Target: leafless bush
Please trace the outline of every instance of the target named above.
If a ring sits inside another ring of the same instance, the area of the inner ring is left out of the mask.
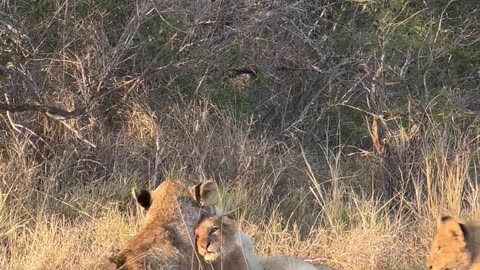
[[[478,64],[479,23],[475,1],[362,1],[336,2],[320,0],[294,1],[139,1],[117,0],[93,1],[40,1],[1,1],[0,26],[0,268],[39,269],[49,264],[71,270],[88,264],[82,257],[99,257],[128,238],[138,223],[128,193],[133,185],[154,187],[166,177],[213,178],[223,187],[223,205],[242,214],[245,230],[252,234],[261,254],[283,253],[304,256],[346,269],[411,269],[422,264],[422,258],[411,254],[424,254],[435,216],[445,213],[468,216],[477,216],[478,112],[479,69]],[[72,234],[81,234],[78,245],[60,243]]]

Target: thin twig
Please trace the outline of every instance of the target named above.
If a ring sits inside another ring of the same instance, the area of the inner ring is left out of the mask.
[[[63,120],[59,120],[59,122],[60,122],[71,131],[73,132],[75,136],[89,146],[93,148],[96,148],[96,145],[90,141],[80,134],[81,133],[65,121]]]
[[[18,104],[0,103],[0,111],[7,111],[12,113],[32,111],[39,112],[44,114],[50,118],[57,120],[63,120],[77,118],[86,114],[85,109],[83,108],[78,108],[72,111],[68,111],[55,107],[42,105],[32,104]]]

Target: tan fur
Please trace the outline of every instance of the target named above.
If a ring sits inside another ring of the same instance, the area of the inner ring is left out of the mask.
[[[199,224],[195,230],[196,242],[196,246],[199,254],[206,262],[210,264],[213,270],[219,270],[223,269],[232,270],[324,270],[332,270],[328,267],[319,265],[315,266],[298,259],[284,256],[259,257],[254,254],[251,240],[240,231],[235,220],[227,216],[219,217],[215,216],[206,219]]]
[[[427,261],[427,269],[438,270],[468,269],[475,270],[480,270],[480,258],[479,254],[480,246],[480,225],[476,222],[467,222],[460,218],[446,217],[442,217],[439,221],[437,231],[431,244],[430,251]]]
[[[258,257],[259,261],[263,266],[263,270],[332,270],[328,267],[323,265],[313,265],[299,259],[285,256],[271,256],[267,257]]]
[[[146,257],[152,257],[157,267],[161,269],[197,269],[198,263],[194,250],[194,229],[202,216],[215,214],[215,210],[211,205],[215,203],[218,197],[218,190],[213,182],[198,185],[193,188],[189,188],[184,180],[166,180],[155,191],[135,191],[136,200],[148,211],[144,223],[134,238],[130,240],[119,254],[110,259],[118,269],[131,270],[142,269]]]
[[[247,270],[249,269],[241,246],[237,244],[237,233],[239,232],[237,223],[234,220],[227,216],[214,216],[204,220],[199,224],[195,230],[196,243],[197,251],[203,258],[205,262],[204,265],[206,269],[220,270],[224,269],[231,270]]]

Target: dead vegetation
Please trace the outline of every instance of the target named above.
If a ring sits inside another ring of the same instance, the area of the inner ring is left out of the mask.
[[[154,187],[166,177],[179,176],[194,179],[214,179],[223,187],[223,206],[242,216],[242,229],[253,236],[258,253],[265,255],[280,253],[307,258],[342,269],[423,269],[428,239],[438,216],[446,214],[478,219],[479,112],[480,8],[475,1],[303,1],[184,1],[72,0],[9,1],[0,1],[0,269],[82,269],[124,243],[136,230],[143,214],[135,208],[129,192],[133,186]]]

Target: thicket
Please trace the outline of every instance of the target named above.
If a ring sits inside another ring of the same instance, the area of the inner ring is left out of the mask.
[[[44,269],[50,263],[70,270],[120,244],[134,232],[138,222],[129,191],[133,186],[154,187],[167,177],[216,180],[224,190],[224,207],[237,210],[247,223],[244,228],[253,236],[260,254],[280,252],[317,259],[343,269],[409,269],[420,267],[435,221],[442,213],[478,218],[478,191],[480,86],[480,5],[475,0],[457,1],[360,0],[354,1],[276,1],[60,0],[0,1],[0,265],[2,269]],[[80,232],[79,246],[55,242]]]

